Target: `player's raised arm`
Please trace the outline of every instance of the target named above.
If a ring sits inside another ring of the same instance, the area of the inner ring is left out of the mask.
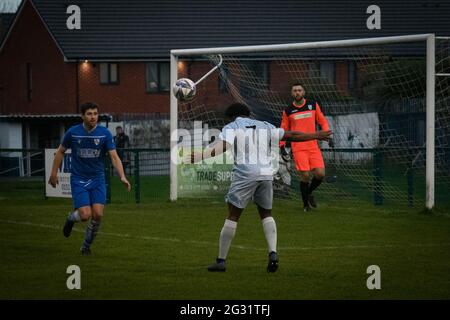
[[[328,140],[332,133],[329,129],[325,131],[319,131],[312,133],[308,133],[297,131],[286,131],[283,136],[281,140],[284,141],[288,141],[299,142],[313,140]]]
[[[199,162],[199,161],[214,157],[221,154],[225,152],[230,148],[230,144],[227,142],[223,140],[220,139],[207,146],[203,152],[193,152],[187,157],[189,157],[188,162],[193,163]]]
[[[126,187],[127,191],[131,191],[131,185],[127,179],[124,172],[122,163],[115,149],[113,149],[108,151],[111,158],[111,161],[114,167],[118,173],[120,178],[120,180],[125,187]]]
[[[203,155],[204,159],[214,157],[221,154],[225,152],[229,149],[230,145],[227,141],[221,140],[219,139],[212,144],[207,147],[206,148],[203,152]]]
[[[52,166],[51,172],[48,183],[53,187],[55,188],[58,183],[59,183],[57,175],[58,169],[60,166],[62,162],[66,149],[64,146],[60,145],[56,151]]]

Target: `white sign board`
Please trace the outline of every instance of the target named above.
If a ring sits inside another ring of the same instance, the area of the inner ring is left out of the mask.
[[[361,149],[362,148],[372,149],[377,147],[379,143],[379,118],[378,113],[374,112],[372,113],[364,113],[327,117],[330,127],[333,132],[333,139],[335,144],[335,148]],[[327,152],[324,155],[325,160],[344,161],[355,162],[373,159],[372,158],[372,153],[366,152],[339,152],[335,153]],[[325,142],[321,142],[321,148],[327,148],[328,144]]]
[[[50,175],[55,154],[57,149],[45,149],[45,162],[46,196],[49,197],[56,197],[71,198],[70,173],[71,151],[70,149],[66,151],[61,165],[58,171],[57,175],[60,183],[56,185],[56,188],[53,188],[48,182]]]

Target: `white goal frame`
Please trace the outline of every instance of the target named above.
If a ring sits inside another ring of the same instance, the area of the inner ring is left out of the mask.
[[[299,43],[249,46],[188,49],[175,49],[170,51],[170,82],[172,88],[178,78],[178,56],[184,56],[182,57],[201,55],[226,54],[248,53],[255,52],[269,52],[307,49],[332,48],[382,44],[392,44],[410,42],[426,41],[426,208],[433,209],[435,202],[435,98],[435,34],[418,34],[413,35],[369,38]],[[172,136],[177,133],[178,125],[178,101],[171,91],[170,98],[170,124],[171,140],[170,144],[171,152],[177,147],[177,138]],[[170,199],[173,201],[177,200],[177,164],[171,161],[170,168]]]

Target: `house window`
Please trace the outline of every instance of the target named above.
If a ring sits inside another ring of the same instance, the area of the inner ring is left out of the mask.
[[[170,64],[167,62],[150,62],[146,64],[146,91],[149,93],[166,92],[170,90]]]
[[[27,101],[30,102],[32,101],[32,67],[31,63],[27,63],[26,66],[26,77],[27,91],[26,93],[27,97]]]
[[[333,84],[336,82],[335,79],[335,62],[333,61],[321,61],[320,64],[320,78],[329,84]]]
[[[245,96],[256,96],[262,93],[260,92],[269,88],[269,66],[268,62],[260,61],[245,61],[242,66],[241,74],[245,75],[241,81],[241,94]]]
[[[118,84],[119,82],[119,71],[118,64],[116,63],[100,63],[100,83],[103,84],[107,85],[112,84]]]

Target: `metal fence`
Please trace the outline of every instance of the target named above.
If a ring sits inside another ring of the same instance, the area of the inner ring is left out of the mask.
[[[424,147],[420,147],[415,150],[405,149],[395,153],[387,148],[357,149],[322,149],[327,166],[328,183],[321,187],[321,194],[328,200],[348,198],[352,200],[357,199],[365,199],[377,205],[384,205],[393,203],[411,206],[420,206],[424,204],[425,189],[424,166],[413,156]],[[132,192],[127,192],[122,185],[107,156],[105,166],[105,173],[107,185],[107,195],[109,203],[142,203],[149,202],[159,199],[169,199],[170,183],[170,149],[137,149],[117,149],[122,157],[125,172],[132,185]],[[22,193],[23,186],[14,192],[14,182],[19,181],[33,181],[33,188],[27,189],[27,194],[20,194],[25,200],[28,196],[41,199],[45,194],[45,149],[0,149],[0,182],[4,191]],[[450,188],[450,148],[437,148],[436,179],[436,191],[435,196],[437,205],[449,205],[450,201],[448,196]],[[281,186],[281,198],[293,195],[299,197],[298,183],[294,182],[290,186]],[[296,175],[292,177],[296,182]]]
[[[132,192],[127,192],[122,186],[117,174],[111,164],[109,157],[106,158],[105,167],[105,173],[107,185],[107,197],[109,202],[116,203],[137,203],[149,201],[156,199],[169,198],[169,178],[170,156],[169,149],[117,149],[122,156],[125,173],[132,184]],[[45,195],[45,154],[45,149],[0,149],[0,181],[11,183],[15,181],[24,181],[24,178],[33,178],[34,183],[37,181],[43,181],[38,186],[39,190],[35,191],[41,195]]]
[[[125,172],[127,176],[132,184],[132,192],[128,193],[123,189],[115,171],[112,167],[108,157],[107,159],[106,172],[108,191],[108,202],[121,203],[133,202],[137,203],[149,201],[156,198],[160,199],[169,198],[169,193],[170,183],[169,179],[170,161],[170,149],[118,149],[118,151],[123,151],[123,163]]]
[[[45,158],[44,149],[0,149],[0,177],[20,177],[43,176],[45,172],[45,164],[44,166]]]

